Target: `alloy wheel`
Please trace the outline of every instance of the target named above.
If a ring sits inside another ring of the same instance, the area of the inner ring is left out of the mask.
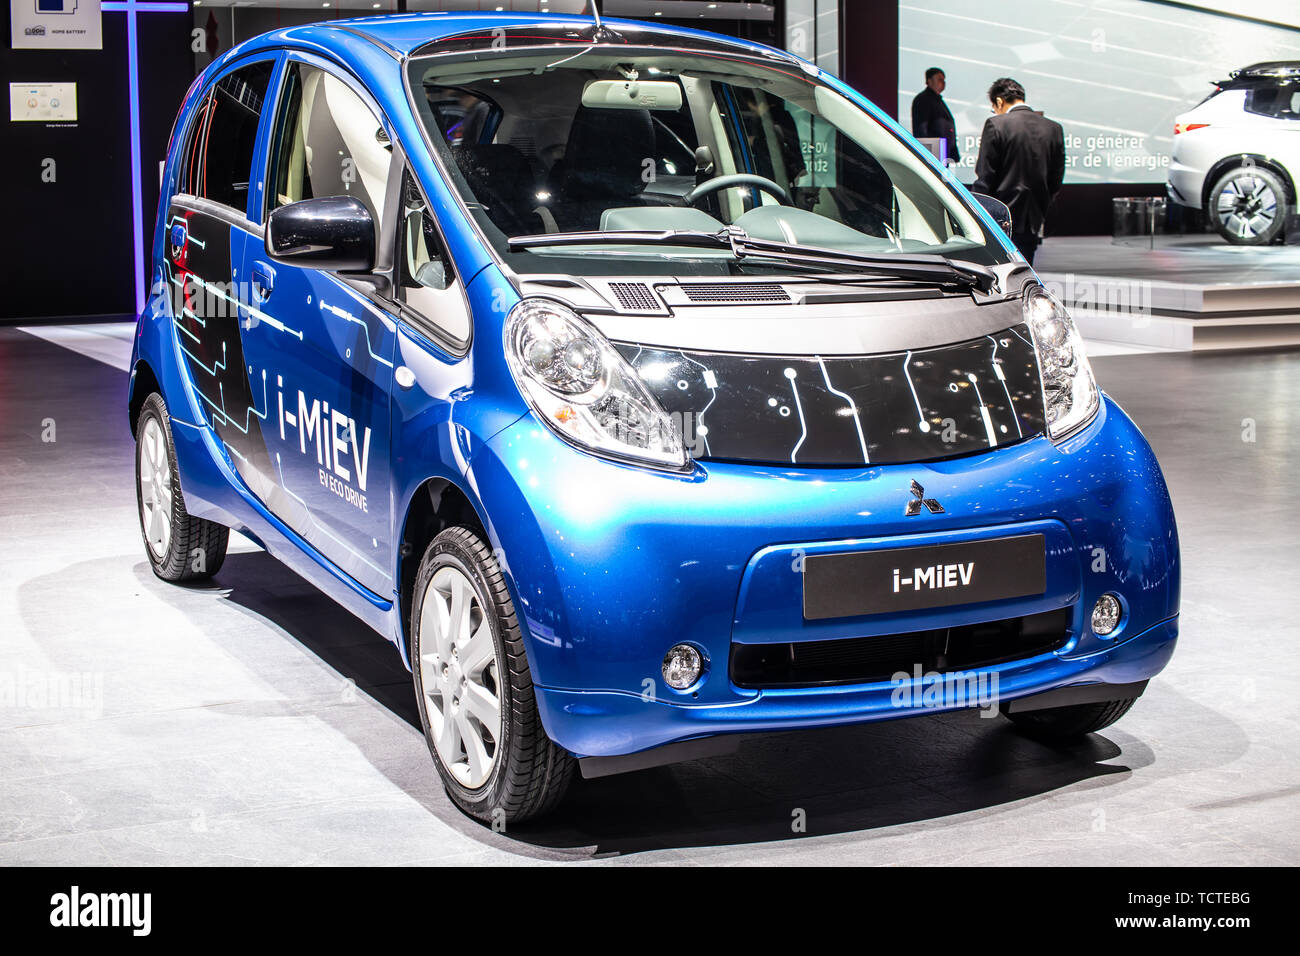
[[[170,547],[172,515],[172,493],[171,470],[163,427],[157,418],[150,417],[146,420],[138,448],[138,472],[139,476],[141,521],[147,543],[154,555],[161,560],[166,556]]]
[[[1218,215],[1226,230],[1243,239],[1255,239],[1268,231],[1277,216],[1277,198],[1268,182],[1257,176],[1245,175],[1230,180],[1220,192],[1217,202]]]
[[[424,594],[420,614],[420,658],[418,662],[430,729],[439,758],[455,780],[466,789],[479,789],[489,778],[497,760],[502,733],[501,689],[492,624],[472,583],[458,567],[444,565],[435,572]]]

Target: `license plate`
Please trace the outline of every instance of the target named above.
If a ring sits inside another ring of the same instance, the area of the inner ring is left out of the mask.
[[[1041,533],[938,545],[809,556],[804,559],[804,619],[821,619],[896,612],[984,602],[1041,594],[1045,591],[1045,539]]]

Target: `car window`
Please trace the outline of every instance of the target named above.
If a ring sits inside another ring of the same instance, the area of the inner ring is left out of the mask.
[[[1245,108],[1249,112],[1278,119],[1300,120],[1300,83],[1290,82],[1247,90]]]
[[[236,209],[242,214],[246,212],[250,174],[257,132],[273,65],[269,59],[241,68],[220,79],[196,110],[195,119],[191,126],[185,154],[185,164],[178,183],[179,191],[211,200]]]
[[[399,250],[397,264],[399,298],[429,324],[436,333],[458,345],[467,343],[469,335],[468,316],[459,293],[448,295],[454,279],[451,262],[443,247],[433,216],[409,171],[403,171],[401,218],[398,231]]]
[[[893,239],[900,231],[899,207],[893,182],[878,160],[822,116],[763,90],[726,87],[717,83],[720,101],[731,104],[738,121],[729,128],[737,151],[750,158],[754,171],[786,188],[795,206],[843,223],[867,236]],[[911,232],[934,243],[950,235],[941,214],[916,222]],[[750,209],[760,195],[754,190],[745,202]],[[743,142],[736,141],[743,131]]]
[[[277,120],[273,161],[268,182],[274,185],[268,192],[267,211],[304,199],[346,195],[361,200],[373,216],[377,230],[382,234],[385,190],[392,158],[391,145],[379,119],[361,97],[335,74],[294,61],[287,72],[281,108]]]

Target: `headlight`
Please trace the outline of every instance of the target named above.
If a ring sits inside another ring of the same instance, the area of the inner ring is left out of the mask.
[[[1023,304],[1024,317],[1032,335],[1039,363],[1046,409],[1047,429],[1050,439],[1059,440],[1078,430],[1092,420],[1100,407],[1100,398],[1080,334],[1065,308],[1040,286],[1031,286],[1025,293]]]
[[[599,332],[564,306],[542,299],[525,299],[513,309],[505,325],[506,352],[514,377],[539,417],[561,437],[598,453],[662,467],[684,469],[688,462],[681,433],[632,368]]]

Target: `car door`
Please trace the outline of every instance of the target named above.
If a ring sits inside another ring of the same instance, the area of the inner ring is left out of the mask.
[[[272,481],[257,490],[270,510],[342,570],[375,594],[392,595],[393,510],[389,470],[390,404],[397,321],[363,277],[351,277],[272,260],[264,248],[264,232],[247,234],[240,262],[246,308],[242,341],[251,379],[267,393],[270,411],[264,430]],[[359,199],[372,214],[380,235],[391,234],[396,197],[390,136],[373,101],[349,75],[320,58],[289,53],[281,72],[275,116],[267,141],[266,175],[261,188],[260,224],[275,208],[304,199],[343,195]],[[375,265],[380,277],[391,270],[391,256]]]
[[[208,424],[215,432],[230,463],[249,487],[263,486],[271,470],[263,433],[269,394],[250,380],[239,327],[241,317],[237,273],[247,234],[258,228],[248,220],[251,172],[263,126],[263,109],[276,64],[274,54],[236,66],[214,79],[189,118],[175,191],[167,203],[167,253],[164,263],[178,345]]]

